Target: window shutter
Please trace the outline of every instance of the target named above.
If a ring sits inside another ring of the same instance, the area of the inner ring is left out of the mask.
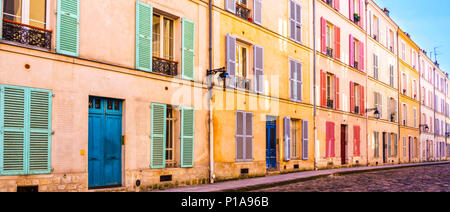
[[[350,33],[349,38],[349,47],[350,45],[349,50],[350,54],[349,59],[349,65],[352,67],[354,67],[354,56],[355,58],[354,51],[354,40],[352,35]]]
[[[187,19],[183,18],[182,21],[182,59],[181,57],[182,63],[182,78],[190,80],[194,80],[195,70],[195,23]]]
[[[360,70],[363,71],[365,70],[365,63],[364,58],[365,60],[364,44],[363,42],[360,42],[360,46],[359,44],[360,50],[360,61],[361,67],[360,65]]]
[[[298,62],[296,62],[296,78],[297,98],[296,100],[299,102],[302,102],[302,90],[303,86],[302,81],[302,64]]]
[[[329,157],[330,157],[331,153],[330,154],[331,150],[331,125],[330,127],[331,123],[330,122],[326,122],[326,155],[324,156]]]
[[[301,6],[298,4],[296,4],[296,12],[295,16],[296,22],[296,41],[300,42],[302,41],[301,38],[301,28],[302,24],[301,17]]]
[[[29,132],[30,139],[29,140],[29,174],[45,174],[51,172],[50,161],[51,136],[52,132],[51,127],[51,112],[52,92],[47,90],[35,89],[30,89],[30,104],[29,115],[30,119]]]
[[[27,127],[26,120],[27,107],[26,102],[26,89],[24,88],[5,86],[1,86],[0,124],[0,175],[17,175],[26,174],[26,145],[27,141],[26,134]]]
[[[340,0],[334,0],[334,8],[339,11],[340,9]]]
[[[332,123],[331,124],[330,128],[331,126],[330,132],[331,130],[331,153],[330,151],[331,157],[335,157],[335,125],[336,124]]]
[[[263,94],[264,92],[264,48],[256,45],[254,45],[254,68],[255,88],[255,92],[259,94]]]
[[[365,29],[365,5],[364,0],[360,0],[359,7],[359,15],[361,20],[360,20],[359,24],[361,28]]]
[[[341,44],[340,41],[340,28],[336,26],[335,27],[335,51],[336,51],[335,55],[336,59],[340,59]],[[335,0],[337,1],[339,0]]]
[[[137,1],[136,4],[136,69],[148,72],[152,72],[152,34],[153,9],[152,7],[144,3]]]
[[[297,90],[296,86],[297,86],[296,80],[296,76],[295,75],[297,74],[296,69],[296,62],[294,60],[290,60],[290,97],[292,101],[296,101],[297,99]]]
[[[397,134],[394,134],[394,157],[398,157],[398,138]]]
[[[322,107],[326,107],[327,106],[326,99],[326,75],[321,69],[321,105]]]
[[[253,114],[248,112],[246,113],[245,114],[245,148],[244,146],[245,152],[245,160],[249,161],[253,160]]]
[[[295,2],[291,0],[290,3],[290,37],[292,40],[296,40],[296,31],[297,33],[296,26],[296,4]]]
[[[379,108],[380,118],[383,118],[383,102],[381,93],[378,93],[378,98],[379,100],[378,105],[379,103]]]
[[[290,156],[291,150],[290,146],[291,142],[291,134],[290,136],[291,128],[290,123],[291,119],[289,117],[285,117],[284,120],[284,137],[285,149],[284,147],[285,155],[285,161],[290,161],[291,157]]]
[[[336,81],[335,84],[336,82],[336,109],[339,110],[340,110],[340,81],[338,77],[335,77]]]
[[[229,34],[227,34],[226,39],[227,42],[226,51],[227,68],[229,76],[228,86],[232,88],[235,88],[236,86],[236,38],[233,36]],[[230,1],[232,0],[228,0]]]
[[[166,137],[166,115],[167,106],[163,104],[152,103],[151,111],[152,116],[151,123],[151,169],[158,169],[165,168],[165,149],[166,143],[165,145]]]
[[[353,0],[349,0],[349,17],[351,21],[354,21],[354,4]]]
[[[253,19],[255,23],[261,25],[262,23],[262,0],[254,0],[254,9],[253,7],[254,11],[254,19]]]
[[[56,53],[63,54],[71,56],[78,57],[79,53],[79,0],[58,0],[57,19],[57,24],[56,47]]]
[[[236,139],[236,161],[242,161],[244,158],[243,148],[244,140],[244,113],[242,112],[236,111],[236,131],[235,135]]]
[[[236,11],[236,0],[225,0],[225,9],[230,12],[235,13]]]
[[[303,160],[308,160],[308,140],[309,142],[308,135],[308,122],[307,120],[303,120],[302,127],[303,131],[302,136],[303,134],[303,141],[302,139],[303,144],[302,149],[303,149],[302,156]]]
[[[350,111],[351,113],[355,113],[355,107],[354,105],[355,101],[354,96],[355,98],[354,93],[354,83],[352,82],[350,82]]]
[[[392,147],[392,140],[391,142],[392,134],[390,133],[388,133],[388,157],[392,157],[392,149],[391,151]]]
[[[51,127],[51,104],[52,92],[48,90],[10,86],[1,86],[0,125],[0,175],[15,175],[38,174],[49,174],[51,171],[50,167]]]
[[[359,114],[364,115],[365,115],[365,97],[364,86],[360,86],[361,92],[360,90],[361,94],[360,96],[361,100],[360,98],[361,106],[361,111],[360,109],[361,113]]]
[[[181,167],[193,167],[194,163],[194,142],[195,120],[195,110],[192,108],[182,107],[181,110]]]
[[[321,49],[322,53],[326,54],[326,21],[322,16],[321,18]]]
[[[387,117],[390,122],[391,120],[391,101],[390,97],[387,97]]]

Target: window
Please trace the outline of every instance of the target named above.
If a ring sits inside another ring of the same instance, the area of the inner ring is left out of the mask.
[[[389,65],[390,79],[390,86],[394,88],[395,87],[394,76],[394,67],[393,65]]]
[[[406,95],[407,93],[407,84],[408,86],[407,81],[407,77],[406,73],[402,73],[402,94]]]
[[[247,77],[248,63],[247,58],[248,60],[248,47],[243,45],[244,44],[237,43],[236,46],[236,76],[240,77],[245,78]]]
[[[359,69],[359,68],[361,64],[359,63],[360,61],[360,42],[358,40],[354,39],[353,48],[354,55],[353,53],[354,66],[353,66],[354,68]]]
[[[291,0],[290,3],[290,37],[291,39],[300,43],[302,42],[302,38],[301,33],[302,33],[301,29],[302,29],[301,10],[301,6],[297,3],[296,2]]]
[[[262,19],[262,0],[253,0],[255,1],[247,0],[225,0],[225,9],[230,12],[243,19],[261,25]]]
[[[380,26],[378,17],[374,15],[373,18],[373,33],[372,37],[376,40],[379,41],[379,36]]]
[[[51,173],[50,158],[51,134],[52,130],[51,123],[51,113],[52,91],[40,89],[4,85],[0,85],[0,99],[2,100],[0,104],[0,117],[4,118],[0,122],[0,133],[3,137],[0,141],[1,149],[0,156],[2,164],[0,164],[0,175],[18,175],[47,174]]]
[[[402,40],[401,47],[401,57],[403,61],[406,61],[406,45]]]
[[[51,32],[47,23],[48,7],[46,0],[3,0],[3,10],[3,20],[3,39],[14,42],[43,48],[50,49],[51,45]]]
[[[173,61],[174,59],[174,22],[173,20],[158,14],[154,14],[153,17],[153,56],[155,57]]]
[[[380,151],[379,142],[380,144],[379,136],[379,132],[374,132],[374,158],[379,158],[380,156]]]
[[[417,84],[416,80],[413,80],[413,97],[416,101],[417,99]]]
[[[339,59],[340,59],[340,55],[341,43],[340,39],[341,35],[340,29],[339,27],[332,24],[322,17],[321,17],[320,21],[321,27],[321,36],[320,40],[321,46],[321,52],[332,58]]]
[[[374,74],[374,78],[378,80],[378,55],[374,54],[373,53],[373,58]]]
[[[377,108],[380,114],[380,118],[382,118],[382,97],[381,93],[377,92],[374,92],[374,108]]]
[[[300,152],[301,146],[299,145],[301,140],[301,120],[295,119],[291,119],[291,155],[292,159],[299,159],[300,157]]]
[[[394,36],[394,32],[391,30],[389,30],[389,36],[390,40],[389,45],[389,50],[392,52],[394,52],[394,38],[395,40]]]
[[[356,83],[352,82],[350,82],[350,112],[353,113],[363,115],[365,114],[364,95],[364,86],[362,86]]]
[[[407,142],[406,137],[403,137],[403,158],[406,158],[407,150]]]
[[[334,86],[335,80],[334,75],[330,74],[327,74],[326,79],[327,77],[327,107],[333,109],[334,109],[334,105],[335,93],[335,84]]]
[[[298,102],[302,102],[302,92],[303,88],[302,79],[302,64],[299,62],[294,60],[290,60],[290,90],[291,100],[294,101]]]
[[[397,122],[397,106],[397,102],[394,98],[388,97],[388,120],[392,122]]]
[[[173,106],[167,106],[166,123],[166,167],[168,168],[177,167],[177,163],[176,160],[175,155],[177,155],[175,149],[176,149],[175,144],[175,136],[176,116],[175,112],[177,112],[171,107]]]
[[[417,110],[415,107],[413,110],[414,122],[414,123],[413,127],[416,128],[417,128]]]
[[[321,71],[321,105],[322,107],[326,107],[330,109],[340,109],[340,91],[339,78],[335,75]]]
[[[408,124],[408,118],[407,120],[408,112],[407,106],[408,105],[404,104],[402,106],[402,124],[403,126],[407,126]]]

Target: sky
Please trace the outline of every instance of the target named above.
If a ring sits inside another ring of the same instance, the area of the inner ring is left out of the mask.
[[[390,12],[390,16],[404,32],[410,33],[412,39],[419,47],[427,52],[427,55],[434,61],[434,55],[430,57],[430,52],[434,52],[434,48],[437,47],[437,59],[441,69],[445,72],[450,73],[450,0],[373,0],[378,4],[380,8],[387,8]]]

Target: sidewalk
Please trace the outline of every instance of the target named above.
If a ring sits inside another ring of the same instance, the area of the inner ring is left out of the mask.
[[[348,168],[334,169],[314,171],[308,171],[295,173],[275,175],[271,176],[247,179],[223,182],[212,184],[201,185],[188,187],[183,187],[170,189],[159,191],[160,192],[213,192],[234,191],[254,187],[261,186],[274,185],[276,184],[293,182],[302,180],[306,180],[309,178],[321,177],[326,176],[337,174],[342,174],[354,172],[363,172],[380,170],[387,169],[402,168],[419,166],[430,165],[449,164],[449,161],[443,161],[441,162],[432,162],[411,164],[389,165],[382,166],[360,167]]]

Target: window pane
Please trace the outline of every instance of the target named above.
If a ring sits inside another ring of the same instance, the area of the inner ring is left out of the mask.
[[[163,38],[164,36],[164,45],[163,43],[164,51],[164,58],[166,59],[173,60],[173,21],[165,18],[163,27],[164,33]]]
[[[161,28],[160,23],[160,16],[156,15],[153,15],[153,56],[160,57],[160,33],[161,35],[160,28]]]
[[[45,28],[47,26],[45,25],[46,19],[46,0],[31,0],[30,3],[30,16],[29,25],[41,28]]]
[[[3,4],[4,12],[3,10],[4,15],[3,17],[4,19],[13,21],[21,23],[22,9],[22,0],[4,0],[4,6]]]

